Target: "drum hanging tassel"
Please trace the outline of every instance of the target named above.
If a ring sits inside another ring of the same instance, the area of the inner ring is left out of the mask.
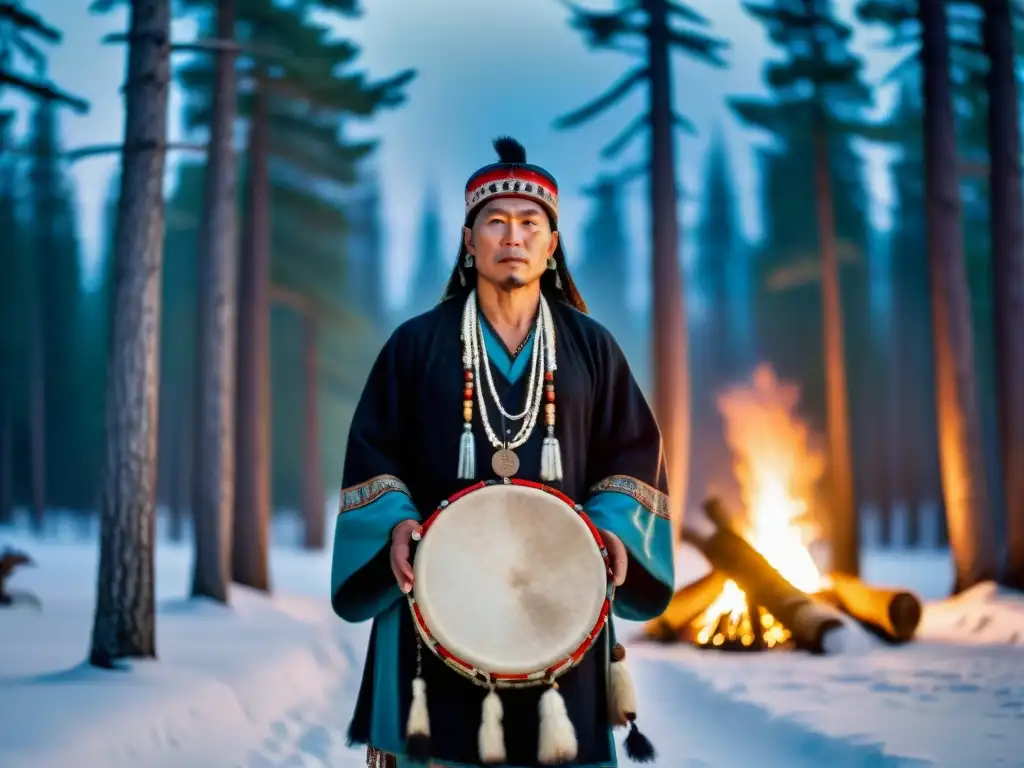
[[[479,731],[478,745],[480,759],[485,764],[503,764],[506,760],[506,752],[502,722],[503,716],[503,707],[499,696],[493,688],[484,699],[482,709],[482,719]]]
[[[476,471],[475,462],[475,440],[471,425],[467,424],[460,441],[458,479],[465,480],[471,480],[475,478]]]
[[[540,721],[538,759],[543,765],[559,765],[575,760],[578,752],[578,746],[575,730],[569,718],[564,701],[557,689],[557,685],[553,685],[540,697]]]
[[[430,757],[430,726],[426,695],[426,686],[425,681],[422,677],[422,643],[417,635],[416,642],[416,675],[412,682],[412,698],[408,715],[406,741],[406,755],[415,762],[427,762]]]
[[[637,712],[637,701],[634,684],[625,662],[625,650],[621,645],[616,645],[613,651],[609,674],[610,679],[609,688],[610,718],[613,726],[619,727],[627,725],[635,719]]]
[[[425,681],[420,677],[415,677],[412,683],[413,692],[407,724],[406,751],[408,757],[417,762],[426,762],[430,756],[430,727],[427,706]]]
[[[655,759],[656,753],[650,741],[636,726],[637,708],[637,698],[633,681],[625,662],[627,649],[616,642],[611,651],[611,660],[609,671],[609,693],[610,719],[613,726],[629,725],[629,730],[624,745],[627,756],[633,761],[639,763],[650,763]]]

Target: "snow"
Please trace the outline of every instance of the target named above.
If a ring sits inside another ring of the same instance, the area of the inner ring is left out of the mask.
[[[129,672],[98,671],[85,666],[94,602],[97,554],[96,540],[61,531],[40,540],[0,527],[0,544],[25,549],[38,563],[12,577],[11,589],[34,592],[42,601],[41,611],[25,605],[0,611],[0,767],[49,768],[72,764],[95,768],[270,768],[277,766],[352,768],[365,765],[362,751],[345,747],[344,736],[358,684],[369,625],[350,626],[334,618],[328,602],[329,557],[279,544],[272,552],[273,598],[235,587],[230,608],[187,599],[192,556],[188,545],[159,544],[157,555],[159,661],[135,663]],[[742,765],[754,759],[762,766],[1024,766],[1024,598],[984,584],[952,600],[940,601],[952,577],[947,552],[867,552],[864,575],[872,583],[907,586],[928,600],[917,643],[897,649],[871,642],[867,651],[822,658],[790,653],[735,654],[633,642],[629,659],[640,697],[640,726],[659,750],[659,768]],[[684,553],[680,559],[681,574],[699,575],[702,565]]]

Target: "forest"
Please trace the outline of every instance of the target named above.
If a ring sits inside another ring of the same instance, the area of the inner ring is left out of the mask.
[[[60,45],[61,30],[20,3],[0,3],[1,84],[32,99],[28,131],[15,134],[13,110],[0,112],[0,222],[6,234],[0,286],[0,526],[22,509],[40,536],[58,517],[103,540],[102,572],[118,556],[144,572],[147,554],[118,555],[133,542],[151,542],[156,521],[172,540],[192,539],[197,552],[194,592],[227,601],[231,581],[269,591],[268,548],[275,509],[299,522],[299,545],[321,550],[328,536],[326,508],[343,460],[343,434],[373,357],[389,331],[366,267],[379,248],[377,142],[347,138],[346,124],[400,107],[415,94],[415,70],[366,75],[357,42],[335,36],[323,14],[356,19],[362,11],[352,0],[276,4],[268,0],[180,0],[173,9],[199,21],[197,40],[171,40],[168,0],[135,0],[129,29],[103,42],[128,47],[125,136],[119,146],[64,146],[61,115],[90,106],[49,79],[46,47]],[[892,538],[897,504],[905,508],[909,544],[923,540],[920,507],[936,502],[942,520],[935,546],[950,544],[959,590],[990,578],[1024,588],[1024,472],[1024,405],[1024,245],[1017,45],[1022,38],[1019,11],[1010,0],[857,0],[853,25],[826,0],[765,0],[741,4],[773,45],[762,71],[771,98],[723,94],[736,121],[773,139],[757,158],[762,238],[746,243],[739,226],[732,160],[716,135],[702,163],[701,220],[693,233],[684,232],[678,214],[677,142],[693,126],[673,97],[674,55],[711,67],[729,67],[731,41],[694,8],[669,0],[634,0],[602,13],[565,1],[568,24],[595,50],[622,47],[637,51],[638,63],[592,102],[552,119],[554,130],[572,130],[644,87],[649,105],[595,156],[608,169],[593,184],[578,279],[596,314],[621,338],[640,330],[651,341],[628,350],[663,427],[677,512],[697,501],[723,443],[715,393],[765,361],[801,386],[806,417],[825,435],[830,469],[821,489],[838,569],[856,573],[861,509],[878,508],[883,541]],[[110,182],[98,279],[85,280],[70,166],[102,152],[121,156],[122,170]],[[649,190],[652,303],[649,315],[633,319],[614,308],[628,247],[621,197],[631,183]],[[873,228],[862,147],[882,145],[893,152],[891,230]],[[901,60],[882,82],[869,82],[850,41],[864,29],[884,30]],[[439,283],[436,213],[424,211],[419,274]],[[93,641],[96,661],[147,652],[146,632]],[[171,78],[183,89],[187,142],[167,143],[167,90]],[[896,106],[882,119],[867,117],[879,88],[897,87]],[[650,148],[642,164],[623,168],[617,159],[628,144],[643,139]],[[178,159],[166,200],[161,185],[169,155]],[[696,292],[707,310],[696,323],[685,303]],[[117,0],[96,0],[95,13],[110,12]],[[684,271],[680,251],[691,246],[696,256]]]

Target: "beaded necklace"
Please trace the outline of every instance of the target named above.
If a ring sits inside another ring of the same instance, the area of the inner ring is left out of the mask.
[[[463,408],[464,429],[460,444],[458,478],[474,480],[476,474],[475,459],[475,440],[473,432],[473,403],[475,391],[483,431],[496,451],[492,458],[492,468],[498,476],[506,478],[516,475],[521,463],[515,451],[531,438],[543,403],[547,430],[542,446],[540,477],[545,482],[561,481],[563,474],[559,442],[555,434],[555,402],[554,373],[557,368],[556,362],[554,325],[549,305],[542,293],[534,329],[534,346],[531,356],[524,408],[521,413],[513,414],[505,410],[495,387],[474,289],[467,298],[463,313],[461,333],[464,377]],[[482,366],[489,394],[502,416],[509,421],[523,421],[517,433],[509,442],[502,441],[491,426],[481,381]]]

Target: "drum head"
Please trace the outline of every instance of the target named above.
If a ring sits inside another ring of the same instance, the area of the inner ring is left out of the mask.
[[[429,631],[451,654],[488,673],[525,674],[541,671],[575,652],[595,627],[606,596],[608,580],[605,561],[587,523],[566,502],[542,490],[525,486],[501,484],[482,488],[454,501],[434,520],[418,546],[414,562],[415,598]]]

